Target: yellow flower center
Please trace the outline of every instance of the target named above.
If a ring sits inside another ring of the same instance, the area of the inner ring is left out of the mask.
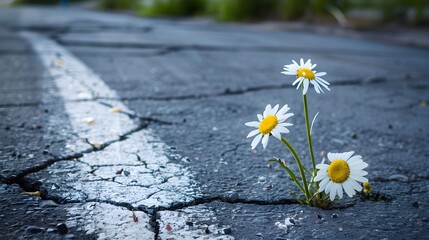
[[[297,77],[302,77],[306,78],[310,80],[314,80],[315,79],[315,75],[314,75],[313,71],[307,68],[299,68],[301,69],[297,70]]]
[[[350,173],[350,168],[348,164],[345,160],[334,160],[330,165],[328,168],[328,175],[331,180],[336,183],[342,183],[346,181],[349,177]]]
[[[270,115],[263,119],[259,126],[259,131],[264,135],[268,134],[277,126],[278,122],[278,120],[276,116]]]

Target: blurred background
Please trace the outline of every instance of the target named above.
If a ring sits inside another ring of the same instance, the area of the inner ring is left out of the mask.
[[[426,26],[429,22],[429,1],[425,0],[0,0],[1,6],[14,6],[26,4],[63,5],[81,5],[92,9],[125,11],[147,17],[209,17],[217,21],[236,22],[276,21],[280,22],[298,20],[313,23],[335,23],[345,27],[358,28],[371,28],[389,24],[397,24],[409,26]]]

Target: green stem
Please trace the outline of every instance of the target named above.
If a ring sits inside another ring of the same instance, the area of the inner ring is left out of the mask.
[[[288,172],[291,178],[297,185],[304,194],[305,192],[305,190],[304,189],[297,179],[296,175],[295,175],[291,169],[287,167],[283,161],[279,159],[272,159],[267,161],[272,162],[276,162],[283,168]]]
[[[308,105],[306,95],[303,95],[303,100],[305,117],[306,127],[308,144],[311,158],[313,169],[314,174],[316,174],[316,165],[313,148],[312,145],[312,140],[311,133],[309,116],[308,111]]]
[[[312,177],[311,182],[313,182],[315,177],[317,173],[316,165],[313,148],[312,143],[311,129],[309,116],[308,111],[308,106],[306,94],[304,95],[303,96],[303,101],[305,118],[306,126],[307,137],[309,150],[313,168],[313,173]],[[316,191],[318,191],[319,187],[319,183],[316,183]],[[323,198],[323,193],[320,193],[319,197],[322,198]]]
[[[311,196],[309,192],[306,178],[303,166],[299,157],[296,151],[295,150],[289,143],[286,139],[282,137],[281,139],[284,144],[290,151],[294,157],[298,166],[301,176],[303,183],[304,191],[305,197],[306,195],[307,200],[309,200]]]

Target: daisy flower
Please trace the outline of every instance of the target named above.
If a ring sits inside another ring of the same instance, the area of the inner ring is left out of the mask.
[[[314,87],[316,93],[323,93],[322,86],[329,91],[328,85],[331,85],[327,81],[321,78],[321,77],[326,75],[326,72],[318,72],[313,70],[318,64],[311,64],[311,59],[308,59],[306,63],[301,57],[299,65],[296,61],[292,60],[293,64],[283,66],[285,71],[281,72],[282,74],[289,75],[293,75],[298,78],[292,84],[294,87],[297,83],[297,89],[303,86],[303,95],[306,95],[310,82]]]
[[[349,197],[352,197],[356,191],[362,191],[362,186],[357,182],[368,182],[368,179],[362,176],[368,175],[366,171],[362,170],[369,165],[362,160],[362,156],[358,155],[352,156],[355,152],[351,151],[352,152],[338,153],[328,153],[327,157],[331,163],[329,165],[321,163],[315,166],[319,170],[314,180],[314,181],[319,182],[320,180],[319,192],[325,191],[325,193],[330,195],[330,200],[334,201],[337,194],[340,199],[343,197],[343,189]]]
[[[270,104],[268,104],[265,109],[264,113],[257,115],[259,121],[254,121],[245,123],[246,126],[257,128],[257,129],[250,132],[247,137],[248,138],[252,137],[256,135],[251,144],[252,148],[254,150],[261,140],[262,139],[263,148],[266,148],[270,135],[272,135],[281,141],[281,133],[288,133],[289,131],[286,127],[294,125],[290,123],[284,123],[288,118],[294,115],[293,113],[287,113],[290,109],[286,103],[279,111],[279,106],[278,104],[272,108]]]

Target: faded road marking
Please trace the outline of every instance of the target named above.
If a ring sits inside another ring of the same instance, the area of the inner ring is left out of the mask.
[[[117,219],[113,218],[112,212],[116,211],[122,216],[123,207],[117,206],[131,206],[135,209],[146,209],[162,207],[167,209],[174,204],[190,202],[201,195],[196,183],[192,179],[192,174],[179,163],[180,157],[169,157],[166,152],[168,148],[154,133],[147,129],[139,129],[138,123],[124,114],[112,113],[107,106],[95,100],[99,97],[113,99],[118,99],[117,93],[106,85],[96,74],[77,58],[56,43],[40,35],[28,32],[20,34],[31,43],[58,89],[60,97],[64,100],[64,105],[74,132],[79,138],[87,139],[90,143],[101,144],[113,141],[117,141],[100,151],[89,153],[75,161],[60,161],[45,169],[29,176],[40,180],[50,197],[66,202],[93,202],[98,206],[103,203],[110,203],[116,205],[104,210],[97,206],[95,211],[88,211],[89,216],[83,219],[69,218],[69,224],[85,231],[89,234],[97,234],[99,238],[121,239],[142,234],[142,225],[134,223],[131,218],[124,222],[123,216]],[[180,233],[186,238],[210,238],[210,234],[206,234],[199,229],[189,229],[183,233],[183,228]],[[77,152],[89,147],[83,143],[72,141],[67,144]],[[131,112],[121,101],[111,101],[110,104],[127,112]],[[150,218],[147,214],[140,212],[145,225],[147,230],[154,231],[149,224]],[[69,216],[75,216],[76,209],[69,209]],[[88,118],[93,118],[90,124],[84,121]],[[161,238],[172,237],[164,233]],[[179,219],[172,217],[170,221],[174,222]],[[126,139],[121,139],[122,135],[127,135]],[[115,235],[112,235],[112,229],[115,229]],[[217,222],[212,216],[213,223]],[[198,211],[205,207],[198,207]],[[205,208],[206,213],[211,211]]]

